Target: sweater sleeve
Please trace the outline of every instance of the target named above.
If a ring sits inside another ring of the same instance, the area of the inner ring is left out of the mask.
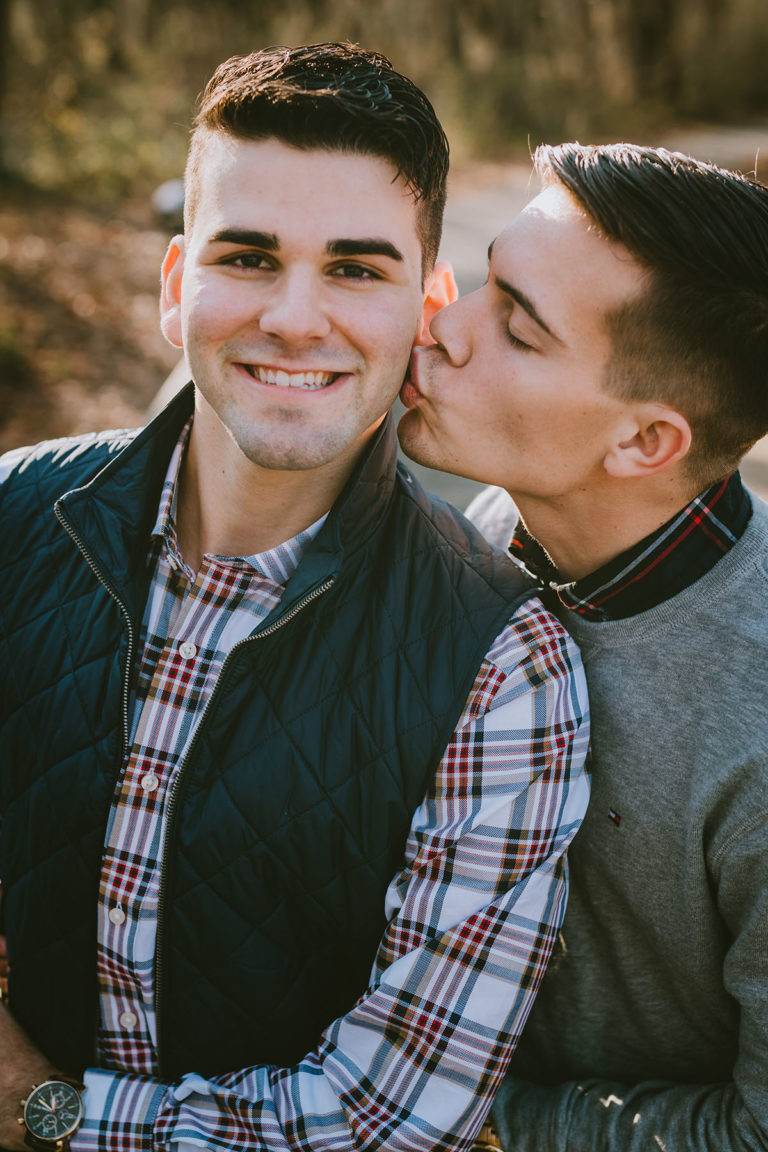
[[[723,968],[724,988],[740,1005],[739,1049],[730,1083],[683,1084],[657,1080],[631,1084],[594,1079],[549,1086],[528,1083],[510,1076],[503,1083],[494,1103],[495,1123],[506,1152],[643,1152],[657,1148],[677,1152],[766,1152],[768,1148],[768,820],[765,811],[722,848],[716,874],[718,907],[732,937]]]

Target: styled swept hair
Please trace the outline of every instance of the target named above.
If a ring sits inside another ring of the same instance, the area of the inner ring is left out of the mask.
[[[425,273],[434,265],[440,243],[449,159],[448,141],[428,98],[411,80],[396,71],[385,56],[347,43],[324,43],[293,48],[277,46],[227,60],[216,69],[200,98],[185,175],[185,227],[189,230],[199,202],[201,161],[210,132],[222,132],[246,141],[274,138],[299,149],[321,149],[374,156],[390,161],[396,178],[402,176],[418,207],[418,227]]]

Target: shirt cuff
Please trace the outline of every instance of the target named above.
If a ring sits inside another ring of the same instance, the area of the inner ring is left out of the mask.
[[[85,1071],[84,1121],[70,1142],[71,1152],[151,1152],[154,1147],[153,1133],[154,1121],[167,1087],[155,1079],[147,1076],[136,1076],[90,1069]]]

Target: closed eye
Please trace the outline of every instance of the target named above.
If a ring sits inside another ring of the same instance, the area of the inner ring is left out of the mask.
[[[513,346],[523,351],[533,351],[533,347],[523,341],[507,328],[506,333],[507,337]]]

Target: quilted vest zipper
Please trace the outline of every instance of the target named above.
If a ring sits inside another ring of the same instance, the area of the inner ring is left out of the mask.
[[[154,969],[154,999],[156,1019],[156,1046],[158,1066],[162,1075],[161,1038],[160,1020],[164,969],[165,938],[163,930],[167,897],[167,863],[170,853],[172,827],[182,778],[189,763],[203,725],[211,707],[218,694],[226,670],[236,652],[255,641],[271,635],[293,619],[309,604],[330,589],[335,582],[335,577],[331,577],[308,593],[281,617],[268,626],[235,644],[226,657],[213,690],[204,708],[192,739],[167,796],[164,816],[165,830],[160,865],[156,926],[156,939]]]
[[[135,652],[135,633],[132,620],[128,609],[118,593],[103,575],[92,555],[80,536],[67,520],[58,500],[54,506],[54,511],[60,523],[73,541],[98,581],[117,604],[126,622],[128,639],[125,665],[123,671],[122,698],[122,711],[123,743],[120,764],[122,765],[128,750],[129,734],[129,708],[130,674]]]
[[[127,754],[129,738],[129,705],[130,675],[135,649],[135,632],[129,610],[115,588],[111,586],[100,570],[91,553],[78,533],[67,520],[59,501],[54,504],[54,512],[62,526],[72,540],[100,584],[116,603],[126,623],[127,635],[127,648],[125,665],[123,671],[122,696],[122,749],[119,764],[123,763]],[[97,997],[94,1014],[93,1051],[95,1060],[98,1047],[98,1033],[100,1018],[100,1005]]]

